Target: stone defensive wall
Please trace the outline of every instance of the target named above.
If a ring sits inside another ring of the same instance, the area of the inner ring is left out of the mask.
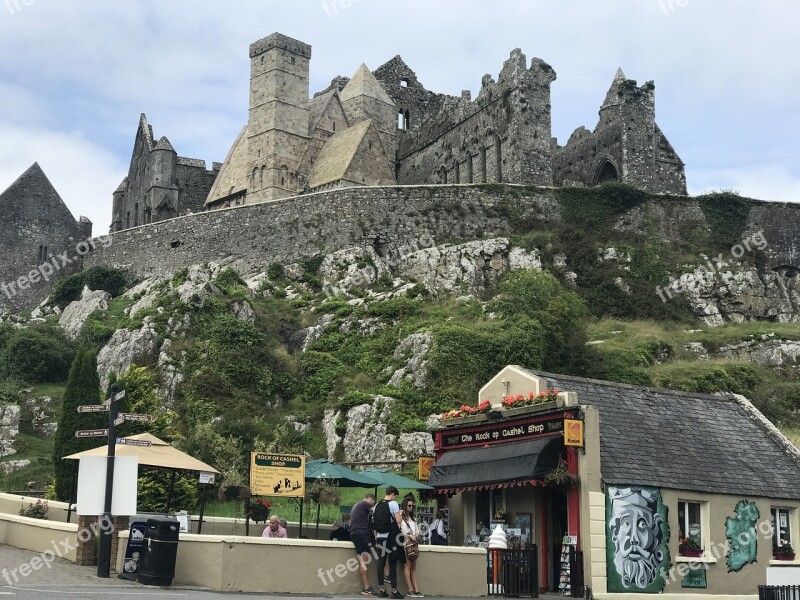
[[[513,185],[483,184],[475,185],[358,187],[321,192],[275,201],[190,215],[111,234],[111,243],[99,244],[84,260],[84,269],[98,264],[126,268],[139,277],[171,274],[190,265],[228,259],[232,266],[244,274],[266,269],[272,263],[286,264],[352,247],[372,246],[383,257],[407,253],[430,245],[507,235],[544,228],[558,228],[562,219],[561,189]],[[647,201],[619,215],[613,227],[616,231],[657,236],[664,243],[679,243],[710,227],[697,198],[650,195]],[[769,245],[767,268],[780,269],[788,276],[796,276],[800,269],[800,204],[752,201],[744,232],[762,231]]]

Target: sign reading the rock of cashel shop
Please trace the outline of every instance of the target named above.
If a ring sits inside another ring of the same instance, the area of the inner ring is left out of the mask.
[[[471,431],[462,432],[456,431],[447,431],[442,434],[442,448],[452,448],[462,446],[481,445],[499,442],[519,440],[543,435],[563,433],[565,417],[571,417],[572,413],[561,413],[557,416],[549,419],[526,423],[518,423],[498,422],[489,424],[478,429],[473,427]]]
[[[251,494],[256,495],[284,497],[305,497],[305,459],[304,455],[258,452],[251,452],[250,479]]]

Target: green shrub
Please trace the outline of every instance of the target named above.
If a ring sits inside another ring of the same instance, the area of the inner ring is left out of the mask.
[[[285,277],[285,270],[283,266],[279,263],[273,263],[268,266],[267,273],[268,278],[272,281],[282,281]]]
[[[57,383],[65,381],[75,352],[73,343],[68,340],[59,329],[45,325],[17,330],[8,338],[5,348],[0,355],[5,375],[30,383],[52,382]]]
[[[80,299],[82,291],[85,286],[92,290],[103,290],[107,292],[113,297],[120,295],[125,289],[127,282],[127,276],[126,271],[110,267],[97,266],[61,279],[54,286],[50,301],[62,308],[71,302]]]

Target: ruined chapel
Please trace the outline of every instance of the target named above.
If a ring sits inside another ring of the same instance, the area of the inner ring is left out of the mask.
[[[467,90],[457,97],[428,91],[398,55],[372,72],[362,64],[351,78],[336,77],[326,89],[309,96],[310,45],[276,32],[250,45],[250,88],[248,121],[232,144],[225,160],[207,169],[205,161],[179,156],[166,137],[156,140],[144,114],[140,119],[129,172],[113,195],[112,232],[201,211],[282,199],[310,192],[355,186],[475,184],[491,182],[548,186],[591,186],[610,181],[620,181],[653,193],[686,194],[685,166],[655,121],[655,95],[652,81],[639,86],[618,70],[599,110],[599,120],[593,130],[579,126],[562,147],[551,134],[551,83],[557,78],[554,69],[538,57],[529,62],[519,48],[511,52],[496,80],[485,74],[475,100]]]

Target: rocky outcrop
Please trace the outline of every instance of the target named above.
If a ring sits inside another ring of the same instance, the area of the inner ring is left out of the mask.
[[[72,339],[76,339],[89,316],[96,310],[106,310],[111,296],[106,292],[101,290],[95,291],[90,290],[85,286],[82,293],[81,299],[70,303],[64,310],[59,320],[59,325],[68,337]]]
[[[18,470],[20,470],[31,465],[31,461],[26,459],[22,459],[20,460],[15,460],[0,462],[0,474],[6,475]]]
[[[393,372],[388,384],[394,386],[399,386],[404,380],[418,389],[423,389],[427,384],[428,368],[427,355],[430,349],[432,338],[431,332],[422,332],[410,335],[401,341],[395,350],[393,358],[406,361],[404,365]]]
[[[176,291],[182,303],[198,308],[202,307],[205,301],[210,295],[220,293],[220,290],[213,284],[214,273],[212,269],[208,269],[199,265],[192,265],[188,269],[185,281],[178,286]]]
[[[52,399],[48,396],[30,398],[24,402],[31,415],[31,425],[34,432],[43,437],[51,437],[57,429],[58,423],[49,419],[53,419],[52,410]]]
[[[707,360],[711,359],[749,362],[771,367],[795,366],[800,358],[800,341],[779,339],[772,333],[762,335],[752,339],[722,346],[716,350],[710,350],[700,342],[691,342],[685,345],[686,349],[694,353],[702,360]]]
[[[429,290],[441,292],[467,291],[477,296],[483,295],[496,286],[502,276],[511,271],[519,269],[529,269],[542,270],[541,260],[538,256],[520,248],[513,248],[507,238],[496,238],[455,245],[446,245],[420,250],[401,258],[397,266],[397,274],[405,279],[424,283]]]
[[[7,405],[5,406],[0,406],[0,458],[17,453],[13,446],[19,434],[20,416],[20,407],[16,405]]]
[[[429,455],[435,450],[431,433],[425,432],[402,433],[398,436],[388,432],[387,420],[397,400],[388,396],[374,395],[372,404],[359,405],[349,409],[345,417],[341,411],[327,410],[323,422],[323,430],[326,436],[326,446],[329,458],[333,459],[341,442],[345,462],[372,462],[384,460],[388,463],[399,461],[412,460],[420,456]],[[342,437],[336,433],[337,422],[341,423],[340,418],[346,421],[346,428]]]
[[[760,271],[754,267],[733,264],[734,269],[718,270],[707,268],[697,268],[678,277],[661,292],[662,298],[670,302],[670,296],[684,294],[694,313],[707,325],[717,326],[729,322],[769,321],[776,322],[800,322],[800,278],[788,276],[777,271]]]
[[[239,321],[247,322],[251,323],[255,322],[256,314],[248,301],[236,301],[230,305],[230,310]]]
[[[297,350],[301,352],[306,352],[313,342],[319,339],[322,335],[325,329],[334,319],[333,315],[327,314],[321,316],[315,325],[307,328],[301,329],[291,334],[290,339],[290,345],[293,350]]]
[[[97,359],[98,364],[97,369],[101,382],[101,389],[106,389],[109,384],[111,372],[122,374],[132,365],[144,366],[156,364],[159,357],[158,335],[155,330],[151,318],[146,318],[142,327],[132,331],[125,329],[120,329],[115,332],[109,342],[101,349]]]
[[[317,274],[326,288],[334,288],[336,294],[353,288],[365,288],[377,282],[379,278],[385,274],[390,274],[390,269],[372,247],[362,247],[343,250],[326,255],[322,261]]]

